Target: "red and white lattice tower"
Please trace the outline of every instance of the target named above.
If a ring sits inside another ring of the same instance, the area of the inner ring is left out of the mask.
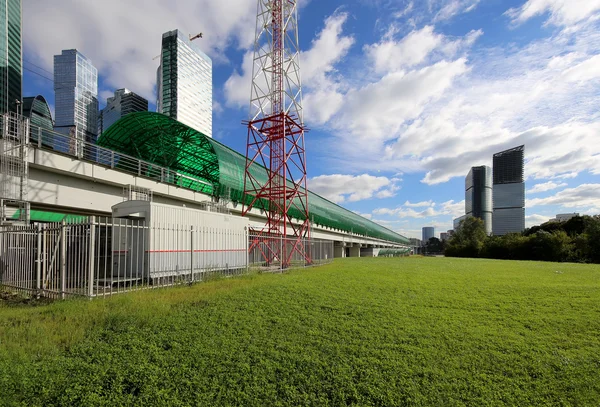
[[[289,267],[293,261],[311,262],[310,249],[310,236],[305,144],[299,55],[297,5],[297,0],[258,0],[256,31],[254,47],[253,70],[250,105],[250,115],[247,124],[248,130],[244,192],[253,199],[244,206],[243,216],[254,207],[266,207],[267,222],[264,228],[257,231],[251,246],[260,247],[267,264],[279,263],[282,268]]]

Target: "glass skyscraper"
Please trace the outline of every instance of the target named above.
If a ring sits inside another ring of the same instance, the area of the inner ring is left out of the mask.
[[[98,79],[97,70],[87,58],[75,49],[63,50],[61,55],[54,55],[54,79],[55,101],[55,130],[74,137],[79,140],[95,143],[97,138],[98,120]],[[68,151],[80,155],[82,151],[81,147],[77,147],[76,151]],[[73,150],[74,144],[68,148]]]
[[[492,169],[488,166],[472,167],[465,179],[465,210],[466,216],[472,216],[483,220],[486,232],[488,235],[492,234],[492,215],[493,211],[492,192]]]
[[[44,97],[40,95],[33,97],[23,97],[23,116],[30,118],[30,139],[34,142],[40,141],[44,146],[51,147],[53,146],[53,137],[52,133],[53,127],[53,121],[50,109]]]
[[[148,111],[148,100],[127,89],[119,89],[115,91],[114,96],[107,99],[106,107],[100,112],[98,120],[98,136],[100,137],[108,128],[122,117],[134,112]]]
[[[422,230],[422,240],[423,244],[426,244],[429,240],[430,238],[435,237],[435,228],[433,227],[423,227]]]
[[[179,30],[175,30],[164,33],[162,38],[161,63],[157,71],[157,111],[177,120],[182,123],[199,131],[207,136],[212,137],[212,60],[200,50],[195,44],[190,42]]]
[[[524,173],[524,145],[494,154],[493,159],[493,235],[504,235],[508,233],[519,233],[524,231],[525,227],[525,196]]]
[[[22,102],[22,11],[21,0],[0,0],[0,79],[0,114],[6,113],[10,111],[17,112],[17,105],[16,101]]]

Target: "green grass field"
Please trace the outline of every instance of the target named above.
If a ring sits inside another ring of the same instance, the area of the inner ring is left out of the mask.
[[[337,259],[332,265],[281,274],[266,274],[212,281],[187,287],[147,291],[104,299],[59,302],[37,306],[0,305],[0,404],[36,406],[63,405],[140,405],[345,406],[462,406],[524,405],[600,406],[600,266],[594,265],[436,258]]]

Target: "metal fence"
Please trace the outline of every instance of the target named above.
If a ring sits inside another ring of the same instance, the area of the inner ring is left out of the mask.
[[[274,264],[266,264],[261,255],[261,244],[253,246],[253,240],[246,231],[227,230],[204,227],[157,225],[148,226],[144,220],[139,220],[90,217],[87,221],[78,223],[58,223],[0,227],[0,285],[27,294],[63,299],[74,296],[93,297],[110,295],[137,290],[187,284],[216,276],[230,276],[243,274],[255,269],[267,270],[278,267]],[[293,266],[299,267],[326,263],[333,260],[333,241],[309,241],[311,263],[295,259]],[[285,245],[289,239],[281,239],[280,244]]]
[[[250,235],[249,244],[249,265],[256,268],[281,269],[280,257],[285,256],[291,256],[290,267],[305,267],[324,264],[332,262],[334,257],[334,246],[333,241],[314,239],[301,239],[289,238],[255,235]],[[293,248],[298,245],[303,245],[305,256]]]

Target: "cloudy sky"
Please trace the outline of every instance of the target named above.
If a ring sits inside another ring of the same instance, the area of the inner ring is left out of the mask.
[[[312,130],[306,136],[309,159],[309,189],[405,235],[419,238],[421,226],[436,226],[436,233],[451,228],[453,218],[464,214],[464,177],[471,166],[490,165],[493,153],[525,143],[526,156],[526,224],[530,227],[563,212],[600,213],[600,0],[300,0],[300,42],[306,125]],[[186,33],[204,32],[200,45],[213,60],[214,137],[238,151],[245,152],[246,131],[240,122],[247,118],[250,88],[249,73],[256,7],[255,0],[102,0],[28,0],[23,2],[25,95],[42,94],[53,104],[52,57],[63,49],[76,48],[93,61],[99,72],[100,106],[116,88],[126,87],[149,99],[153,110],[155,98],[155,76],[162,32],[178,28]]]

